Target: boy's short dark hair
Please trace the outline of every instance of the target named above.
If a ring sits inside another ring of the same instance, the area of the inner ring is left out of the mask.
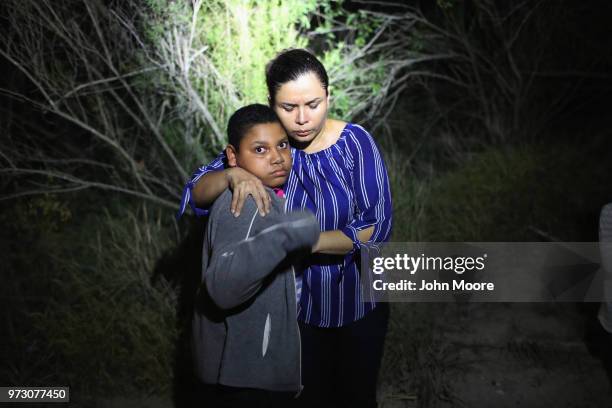
[[[229,143],[237,150],[244,135],[254,126],[259,124],[274,123],[281,123],[273,110],[268,106],[261,104],[252,104],[242,107],[233,113],[228,122],[227,131]]]

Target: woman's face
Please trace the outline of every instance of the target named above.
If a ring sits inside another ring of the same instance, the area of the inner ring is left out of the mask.
[[[300,76],[296,79],[283,84],[276,93],[273,108],[288,134],[292,139],[299,143],[309,143],[319,135],[324,127],[328,108],[328,95],[321,82],[315,73],[309,72]]]

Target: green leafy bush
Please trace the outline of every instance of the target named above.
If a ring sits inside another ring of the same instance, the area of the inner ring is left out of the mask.
[[[431,186],[419,228],[423,240],[438,241],[534,241],[556,239],[568,241],[596,240],[596,225],[584,226],[583,219],[597,219],[593,209],[599,209],[606,201],[606,185],[605,176],[610,170],[606,161],[597,159],[596,145],[576,145],[561,143],[553,146],[534,144],[520,147],[490,148],[474,155],[456,168],[431,179]]]
[[[310,47],[321,59],[329,72],[332,102],[330,115],[346,120],[374,116],[387,92],[389,82],[395,77],[390,71],[392,62],[381,48],[376,50],[374,38],[383,20],[372,15],[347,13],[337,1],[231,1],[195,1],[193,5],[162,0],[150,0],[144,31],[150,46],[148,52],[160,69],[155,83],[163,86],[176,120],[166,122],[164,126],[165,136],[173,146],[182,146],[185,167],[190,170],[215,154],[226,142],[224,129],[228,118],[238,107],[251,103],[268,103],[265,79],[265,65],[282,49]]]
[[[10,195],[1,198],[16,198],[48,192],[65,192],[66,196],[41,196],[28,207],[15,200],[6,205],[5,219],[10,226],[0,238],[10,284],[2,289],[10,304],[5,309],[10,350],[24,350],[11,356],[1,374],[15,384],[69,383],[78,395],[168,393],[173,383],[175,348],[180,346],[182,321],[177,309],[178,290],[162,276],[152,276],[157,263],[165,251],[176,246],[181,234],[171,218],[179,202],[181,188],[190,171],[216,154],[225,142],[225,122],[238,106],[255,102],[267,103],[264,75],[264,65],[282,49],[290,47],[310,47],[321,57],[330,73],[332,92],[332,115],[345,120],[375,114],[392,78],[374,40],[381,20],[364,14],[352,16],[336,1],[218,1],[130,0],[119,2],[60,0],[10,0],[1,5],[8,29],[0,33],[3,56],[9,58],[20,75],[6,94],[20,100],[3,139],[3,163],[10,163]],[[22,246],[11,240],[20,233]]]
[[[148,214],[149,209],[143,206],[134,211],[116,214],[102,213],[87,215],[52,196],[48,196],[36,206],[5,208],[3,215],[14,217],[0,238],[3,250],[2,262],[7,272],[2,298],[9,301],[4,307],[9,325],[6,338],[11,350],[20,352],[5,357],[9,364],[1,370],[2,377],[11,383],[45,384],[54,383],[71,385],[78,401],[85,395],[116,395],[127,394],[135,390],[164,393],[170,388],[177,326],[175,321],[176,299],[174,292],[161,277],[154,279],[151,275],[155,260],[173,244],[168,227],[161,221],[162,213]],[[21,246],[11,243],[12,226],[20,228],[21,244],[26,244],[29,256],[25,258]],[[38,223],[31,222],[33,210]]]

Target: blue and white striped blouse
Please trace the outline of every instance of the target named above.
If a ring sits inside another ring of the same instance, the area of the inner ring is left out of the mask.
[[[364,288],[360,283],[359,269],[361,244],[357,236],[358,231],[374,225],[374,230],[370,241],[385,242],[390,238],[392,220],[392,205],[387,171],[379,150],[370,134],[359,125],[347,124],[335,144],[321,151],[309,154],[292,148],[293,166],[284,188],[286,196],[286,210],[310,209],[316,216],[322,231],[341,230],[353,241],[353,250],[344,256],[319,254],[313,255],[304,266],[298,319],[312,325],[323,327],[338,327],[346,325],[361,318],[375,307],[374,295],[371,288]],[[188,202],[197,215],[205,215],[207,211],[196,207],[191,198],[191,187],[207,172],[224,168],[225,155],[221,153],[210,165],[199,168],[185,188],[180,210],[182,215]]]

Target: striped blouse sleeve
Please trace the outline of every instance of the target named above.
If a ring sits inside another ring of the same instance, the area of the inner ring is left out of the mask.
[[[208,215],[209,209],[207,208],[200,208],[195,205],[192,196],[192,191],[193,187],[201,177],[210,172],[225,169],[226,157],[225,153],[223,150],[212,162],[197,169],[193,174],[191,178],[184,187],[179,210],[176,217],[179,218],[184,214],[188,203],[194,213],[197,217]]]
[[[370,134],[360,126],[354,125],[350,130],[347,142],[349,158],[353,163],[352,176],[352,184],[357,210],[354,220],[341,229],[353,242],[353,250],[359,250],[362,244],[357,237],[357,232],[374,225],[374,230],[369,242],[384,242],[388,240],[391,234],[392,218],[392,206],[389,182],[387,170],[379,150]]]

